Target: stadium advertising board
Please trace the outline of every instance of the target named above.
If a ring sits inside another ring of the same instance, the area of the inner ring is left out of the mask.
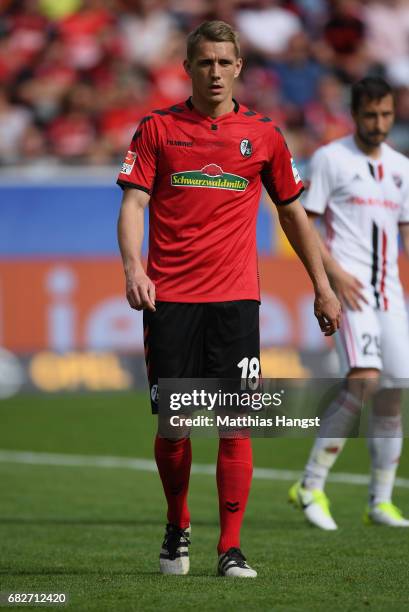
[[[20,354],[48,349],[56,351],[89,350],[105,350],[121,352],[143,352],[142,313],[131,310],[125,298],[122,268],[117,258],[103,258],[82,260],[0,261],[0,345],[15,353]],[[311,283],[298,261],[286,258],[261,258],[260,263],[260,273],[262,285],[261,328],[261,339],[264,347],[279,346],[289,346],[304,350],[322,350],[327,346],[313,315]],[[404,268],[406,280],[409,280],[409,267]]]
[[[125,298],[121,266],[118,258],[18,261],[0,261],[0,344],[3,348],[0,357],[3,374],[1,387],[3,395],[12,395],[19,391],[59,392],[74,391],[114,391],[146,387],[143,352],[142,314],[130,308]],[[337,359],[331,343],[321,335],[313,313],[311,285],[303,269],[297,260],[285,257],[279,258],[264,257],[259,261],[262,293],[261,319],[262,365],[264,377],[292,377],[296,378],[335,377],[339,374]],[[409,288],[409,265],[403,259],[401,263],[402,279],[405,286]]]
[[[91,260],[0,261],[0,345],[14,353],[23,354],[43,350],[65,351],[80,350],[104,350],[120,352],[142,352],[142,313],[131,310],[124,296],[123,274],[118,258],[104,258]],[[261,338],[264,348],[276,346],[296,348],[300,350],[319,351],[327,347],[326,341],[320,332],[313,313],[311,283],[297,260],[286,258],[266,258],[259,260],[262,296],[261,317]],[[404,286],[409,288],[409,265],[404,259],[401,263],[401,274]]]

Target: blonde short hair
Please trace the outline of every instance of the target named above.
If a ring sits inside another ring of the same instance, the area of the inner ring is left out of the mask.
[[[218,20],[204,22],[188,35],[187,40],[187,57],[190,62],[193,59],[197,45],[204,39],[205,40],[216,42],[231,42],[234,46],[235,54],[237,58],[240,57],[240,49],[238,33],[228,24],[219,20]]]

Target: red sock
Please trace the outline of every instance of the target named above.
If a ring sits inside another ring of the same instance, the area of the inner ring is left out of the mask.
[[[187,504],[187,498],[192,455],[190,438],[185,438],[178,440],[170,440],[156,436],[155,443],[155,457],[168,505],[167,520],[171,523],[182,528],[188,527],[190,523],[190,516]]]
[[[217,553],[222,554],[232,547],[240,547],[240,532],[251,484],[253,466],[252,461],[252,450],[250,438],[221,438],[219,442],[219,449],[217,467],[217,483],[219,498],[220,528],[221,530]]]

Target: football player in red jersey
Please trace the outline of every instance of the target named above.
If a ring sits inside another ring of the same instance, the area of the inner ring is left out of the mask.
[[[270,119],[239,104],[232,96],[234,82],[242,68],[237,34],[223,21],[204,22],[188,36],[185,68],[192,81],[192,97],[169,108],[154,111],[140,121],[117,180],[124,192],[118,227],[118,234],[126,281],[126,294],[131,307],[144,312],[145,350],[153,413],[157,412],[158,378],[241,378],[240,362],[246,358],[259,368],[259,290],[256,245],[256,219],[262,184],[277,206],[282,227],[309,274],[315,291],[315,313],[324,335],[331,335],[339,328],[340,305],[330,286],[323,267],[316,238],[298,198],[303,190],[302,182],[280,130]],[[257,572],[248,565],[240,549],[240,532],[252,478],[252,455],[250,438],[245,435],[220,438],[217,465],[220,523],[218,574],[223,576],[255,577]],[[156,435],[155,457],[168,505],[166,532],[160,555],[160,569],[163,574],[186,574],[189,570],[190,517],[187,500],[191,461],[191,444],[188,436],[176,440]],[[146,274],[141,259],[144,211],[149,202],[149,254]]]

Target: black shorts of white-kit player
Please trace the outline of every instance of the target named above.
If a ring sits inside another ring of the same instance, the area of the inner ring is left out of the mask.
[[[144,311],[144,333],[145,355],[151,398],[152,413],[157,415],[158,378],[215,378],[238,379],[242,377],[242,366],[237,365],[245,358],[256,359],[259,365],[260,351],[259,318],[259,302],[255,300],[240,300],[226,302],[190,303],[156,302],[156,312]]]

